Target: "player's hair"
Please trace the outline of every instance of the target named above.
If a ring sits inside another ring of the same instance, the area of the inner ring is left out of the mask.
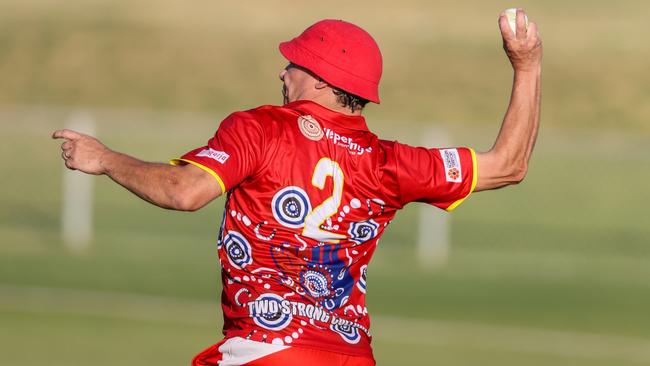
[[[354,112],[358,110],[362,110],[369,101],[365,99],[337,88],[333,88],[332,90],[337,99],[337,102],[344,107],[350,108],[351,112]]]

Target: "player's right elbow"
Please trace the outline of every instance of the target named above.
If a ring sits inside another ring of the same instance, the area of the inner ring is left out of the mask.
[[[518,184],[522,182],[525,178],[527,174],[528,170],[528,168],[527,164],[523,163],[513,168],[513,170],[510,175],[511,179],[511,184]]]
[[[476,191],[502,188],[511,185],[515,185],[520,183],[525,179],[528,169],[528,165],[526,160],[491,151],[486,153],[477,154],[478,164],[478,182]]]

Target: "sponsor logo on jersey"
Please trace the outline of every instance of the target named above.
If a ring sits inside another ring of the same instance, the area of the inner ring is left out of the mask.
[[[440,151],[445,169],[445,177],[447,182],[460,183],[462,182],[462,173],[460,158],[457,149],[441,149]]]
[[[363,147],[357,143],[353,141],[353,138],[346,136],[341,135],[334,131],[328,128],[325,128],[325,136],[330,140],[336,145],[346,148],[351,151],[352,154],[361,155],[365,153],[372,153],[372,147]]]
[[[206,157],[214,160],[222,164],[223,164],[227,161],[230,156],[230,155],[222,151],[215,150],[211,148],[208,148],[203,150],[196,154],[197,157]]]
[[[304,116],[299,116],[297,121],[300,130],[303,135],[309,139],[314,141],[318,141],[322,139],[324,135],[323,131],[319,123],[315,118],[310,115],[302,115]]]

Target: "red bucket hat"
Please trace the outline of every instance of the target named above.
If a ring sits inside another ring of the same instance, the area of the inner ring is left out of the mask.
[[[306,29],[302,34],[288,42],[280,43],[279,48],[283,56],[291,62],[311,71],[328,83],[335,87],[375,103],[380,103],[378,88],[382,72],[382,55],[376,42],[365,30],[353,24],[340,20],[333,20],[329,19],[320,21]]]

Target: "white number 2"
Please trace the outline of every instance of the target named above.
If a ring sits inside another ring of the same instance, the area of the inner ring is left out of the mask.
[[[341,239],[345,239],[344,235],[334,233],[327,231],[321,229],[321,225],[330,217],[336,214],[341,203],[343,190],[344,176],[343,172],[338,163],[328,158],[321,158],[316,166],[312,178],[312,184],[316,187],[322,190],[324,187],[327,179],[330,175],[333,180],[333,190],[332,195],[311,211],[305,218],[305,224],[302,235],[306,236],[322,242],[336,243]]]

